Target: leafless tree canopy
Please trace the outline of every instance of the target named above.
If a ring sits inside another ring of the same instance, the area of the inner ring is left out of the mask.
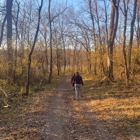
[[[140,58],[139,54],[140,36],[139,22],[140,16],[140,3],[136,0],[85,0],[74,2],[78,6],[75,6],[68,2],[51,1],[31,0],[23,0],[22,2],[19,0],[9,0],[0,2],[0,55],[1,59],[0,64],[0,78],[7,80],[9,84],[15,83],[21,86],[26,86],[26,84],[35,82],[36,80],[41,82],[43,79],[47,79],[50,84],[52,77],[55,74],[60,75],[74,72],[75,71],[79,71],[88,73],[92,73],[95,75],[99,75],[101,79],[105,77],[106,81],[113,81],[118,78],[121,78],[122,73],[124,73],[126,83],[129,84],[131,80],[131,72],[135,75],[139,72]]]

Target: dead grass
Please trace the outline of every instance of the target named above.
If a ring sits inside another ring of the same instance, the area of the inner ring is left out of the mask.
[[[124,140],[127,139],[132,139],[132,136],[140,139],[140,100],[139,87],[134,87],[126,88],[125,85],[119,85],[116,83],[114,83],[110,85],[102,85],[95,82],[93,82],[93,77],[89,76],[85,76],[85,86],[83,89],[83,93],[84,91],[87,101],[87,103],[88,111],[96,114],[96,117],[98,120],[105,121],[109,124],[107,129],[111,129],[112,132],[121,135]]]
[[[44,83],[43,88],[35,90],[31,92],[28,97],[23,97],[20,92],[17,96],[10,97],[9,103],[10,107],[8,108],[1,108],[0,113],[0,140],[7,140],[11,139],[16,140],[16,139],[21,140],[38,140],[45,139],[45,132],[46,116],[50,103],[52,94],[56,88],[61,79],[60,77],[55,77],[55,79],[53,79],[52,84],[50,84]]]

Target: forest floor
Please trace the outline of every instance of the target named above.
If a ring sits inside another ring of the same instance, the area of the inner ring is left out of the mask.
[[[42,91],[40,90],[33,94],[27,97],[13,98],[10,102],[10,108],[5,108],[0,110],[0,140],[140,140],[140,102],[139,87],[132,88],[128,89],[124,89],[122,85],[121,86],[111,85],[101,85],[96,82],[93,83],[92,76],[86,77],[88,76],[83,77],[84,81],[84,85],[81,90],[82,95],[79,101],[75,100],[75,94],[70,82],[71,77],[65,76],[61,82],[55,85],[50,85]]]

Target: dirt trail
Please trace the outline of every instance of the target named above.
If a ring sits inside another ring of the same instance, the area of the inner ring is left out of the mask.
[[[46,94],[52,94],[52,89],[48,92],[41,91],[42,93],[31,96],[25,98],[21,98],[17,104],[13,104],[12,108],[7,108],[7,113],[10,112],[8,115],[6,113],[2,115],[0,113],[0,140],[17,140],[15,139],[22,140],[24,139],[29,140],[127,140],[123,136],[118,133],[115,136],[113,128],[116,126],[110,125],[113,120],[107,119],[101,119],[105,116],[102,113],[102,111],[98,112],[97,109],[100,105],[96,104],[96,100],[89,98],[82,92],[82,96],[79,101],[75,100],[75,95],[74,91],[70,82],[71,77],[64,77],[61,83],[60,83],[51,97],[50,96],[46,98]],[[128,140],[140,140],[140,139],[130,135],[127,139]],[[84,90],[86,91],[87,86],[85,81]],[[19,108],[15,111],[16,106]],[[14,110],[14,112],[11,116],[11,114]]]
[[[65,77],[58,87],[55,92],[51,100],[51,104],[49,110],[48,118],[47,123],[47,139],[50,140],[65,140],[67,139],[65,127],[66,121],[67,123],[68,102],[67,94],[68,92],[71,88],[69,77],[66,78]]]
[[[89,101],[85,99],[84,94],[83,95],[78,102],[77,100],[76,102],[74,91],[70,83],[70,77],[66,77],[58,87],[52,98],[49,114],[47,122],[46,139],[49,140],[99,140],[118,140],[118,138],[110,132],[109,131],[106,126],[108,122],[103,122],[97,119],[95,114],[92,112],[90,112],[91,108],[87,105]]]

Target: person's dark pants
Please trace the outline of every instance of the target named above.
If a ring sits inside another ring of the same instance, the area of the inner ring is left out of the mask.
[[[75,88],[74,83],[72,83],[73,91]]]

